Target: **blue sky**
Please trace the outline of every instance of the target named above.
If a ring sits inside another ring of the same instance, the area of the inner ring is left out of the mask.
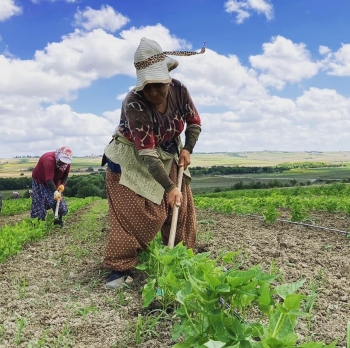
[[[205,41],[207,50],[204,55],[178,58],[180,66],[170,74],[180,80],[187,86],[202,118],[202,131],[195,152],[225,152],[274,150],[291,151],[348,151],[350,143],[350,2],[346,0],[327,1],[323,0],[292,1],[280,0],[179,0],[172,5],[169,1],[152,0],[148,1],[130,0],[117,1],[81,0],[0,0],[0,158],[22,155],[39,155],[63,145],[70,145],[77,156],[101,154],[118,123],[122,98],[136,83],[133,54],[143,36],[156,40],[164,50],[199,50]]]

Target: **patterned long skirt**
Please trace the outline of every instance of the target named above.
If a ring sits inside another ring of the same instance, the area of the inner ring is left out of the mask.
[[[165,193],[160,206],[143,197],[135,193],[131,189],[119,184],[120,177],[120,173],[114,173],[107,167],[106,178],[106,187],[109,206],[109,236],[105,251],[104,260],[105,267],[110,270],[123,271],[133,268],[137,263],[137,255],[138,251],[145,250],[150,242],[153,240],[158,231],[161,231],[163,243],[167,246],[170,232],[172,216],[172,209]],[[194,202],[190,186],[185,184],[183,179],[181,190],[183,196],[183,200],[178,213],[177,229],[175,239],[175,245],[182,241],[189,248],[194,248],[197,230]],[[173,182],[177,183],[177,166],[174,161],[169,175]]]
[[[41,220],[45,220],[47,210],[52,209],[55,214],[56,202],[53,197],[53,193],[46,187],[44,185],[40,184],[33,179],[32,182],[32,197],[31,214],[31,218],[37,218]],[[60,203],[59,208],[58,215],[62,216],[66,215],[68,211],[68,207],[62,195],[62,199]]]

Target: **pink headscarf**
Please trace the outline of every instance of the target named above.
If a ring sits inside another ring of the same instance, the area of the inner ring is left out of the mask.
[[[65,146],[62,146],[62,147],[56,150],[55,153],[56,165],[59,170],[64,171],[67,167],[72,161],[72,151],[69,147]],[[59,161],[66,163],[62,165],[60,165],[58,164]]]

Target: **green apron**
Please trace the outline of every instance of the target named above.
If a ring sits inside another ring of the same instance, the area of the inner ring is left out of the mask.
[[[134,143],[129,141],[120,135],[115,135],[113,141],[108,145],[106,147],[104,152],[107,158],[113,162],[120,165],[121,169],[121,177],[119,183],[129,188],[136,193],[159,205],[160,205],[164,195],[165,190],[153,177],[150,173],[142,160]],[[171,154],[157,147],[156,152],[163,163],[168,176],[174,159],[177,164],[179,159],[177,154]],[[191,178],[188,168],[184,172],[186,184],[190,183]],[[182,147],[181,140],[179,136],[178,141],[178,149],[180,154]]]

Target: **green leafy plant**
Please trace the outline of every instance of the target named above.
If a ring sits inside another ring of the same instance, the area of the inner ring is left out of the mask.
[[[275,208],[274,206],[269,206],[263,211],[263,215],[265,222],[266,222],[270,223],[275,222],[280,214]]]
[[[291,214],[291,221],[296,222],[300,222],[304,220],[307,216],[307,212],[304,207],[300,204],[296,204],[292,206],[294,207],[293,208]]]
[[[182,341],[175,344],[173,348],[202,347],[274,347],[279,348],[296,346],[298,339],[295,329],[298,317],[306,317],[310,315],[300,310],[301,302],[305,296],[297,292],[304,285],[304,280],[289,284],[272,285],[277,276],[266,273],[257,266],[244,270],[238,269],[235,264],[236,253],[230,252],[217,259],[210,259],[210,253],[195,254],[180,243],[172,249],[162,245],[159,235],[141,257],[142,262],[138,267],[150,275],[142,292],[144,307],[148,307],[153,301],[158,301],[165,309],[171,306],[174,311],[175,324],[173,328],[172,337],[175,341]],[[308,342],[305,347],[324,347],[323,343]],[[144,323],[139,317],[139,326]],[[230,269],[226,269],[225,265],[231,265]],[[325,347],[335,347],[334,343]],[[251,313],[256,313],[251,319]]]

